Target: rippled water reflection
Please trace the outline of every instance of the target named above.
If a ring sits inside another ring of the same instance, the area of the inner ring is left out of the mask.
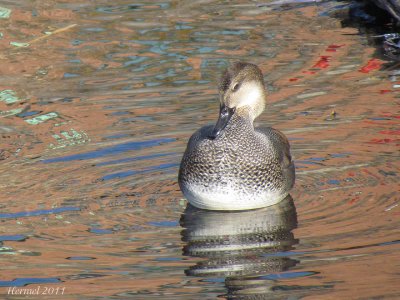
[[[297,218],[293,199],[289,196],[277,205],[262,209],[238,212],[223,212],[199,210],[188,204],[181,218],[181,226],[186,229],[181,232],[183,240],[186,244],[183,249],[183,255],[188,256],[206,258],[185,270],[185,275],[192,276],[205,277],[205,282],[224,282],[227,290],[226,297],[231,298],[244,298],[256,295],[263,297],[274,295],[277,288],[274,284],[278,278],[286,278],[308,276],[300,272],[283,272],[295,266],[299,261],[291,258],[289,252],[298,241],[294,237],[292,230],[297,226]]]
[[[399,298],[398,283],[399,229],[399,73],[396,67],[377,57],[364,36],[354,27],[342,27],[340,16],[347,14],[347,4],[340,2],[291,4],[242,2],[228,3],[216,1],[176,2],[78,1],[2,1],[0,5],[12,11],[1,18],[0,147],[1,189],[0,200],[0,296],[9,297],[9,287],[36,288],[40,286],[65,288],[63,299],[87,298],[186,299],[244,298],[250,294],[277,299],[344,299]],[[290,201],[272,208],[237,215],[200,212],[187,208],[176,182],[178,165],[188,138],[195,129],[216,120],[218,108],[216,82],[221,71],[233,60],[245,60],[258,64],[264,72],[269,94],[268,110],[258,119],[258,123],[273,126],[283,131],[291,141],[297,169],[297,182],[292,194],[296,209]]]

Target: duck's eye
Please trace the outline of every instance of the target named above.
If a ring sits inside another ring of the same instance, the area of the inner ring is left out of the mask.
[[[233,87],[232,86],[232,91],[235,92],[239,89],[240,85],[240,83],[235,83]]]

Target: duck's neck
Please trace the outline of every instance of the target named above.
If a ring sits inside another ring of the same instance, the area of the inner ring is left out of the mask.
[[[246,116],[235,114],[234,114],[229,122],[229,123],[227,126],[227,131],[231,131],[251,129],[254,130],[253,119]]]
[[[235,114],[238,117],[243,118],[247,120],[252,124],[253,124],[254,120],[262,111],[260,111],[260,112],[249,106],[244,106],[239,108],[238,108]]]

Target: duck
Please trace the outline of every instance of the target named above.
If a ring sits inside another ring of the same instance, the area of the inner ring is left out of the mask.
[[[200,209],[228,211],[248,210],[271,206],[283,200],[295,184],[295,168],[290,151],[290,145],[286,136],[280,131],[271,127],[254,127],[254,121],[265,109],[267,96],[262,72],[257,65],[245,62],[235,62],[223,72],[219,82],[219,96],[220,104],[218,120],[215,125],[207,125],[197,130],[190,138],[180,164],[178,179],[179,186],[183,194],[190,204]]]

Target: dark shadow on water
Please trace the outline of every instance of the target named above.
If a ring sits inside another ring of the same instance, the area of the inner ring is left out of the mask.
[[[348,13],[342,16],[338,16],[343,27],[354,27],[358,29],[360,34],[366,36],[368,44],[376,48],[376,52],[374,56],[388,62],[385,66],[386,68],[393,67],[397,69],[400,58],[400,46],[399,42],[400,38],[400,26],[396,19],[387,11],[381,7],[380,7],[373,1],[352,1],[350,3]]]
[[[251,296],[263,297],[271,295],[279,294],[283,291],[274,288],[278,279],[308,276],[310,274],[299,274],[305,272],[284,272],[295,266],[300,261],[290,258],[290,252],[298,242],[291,231],[297,227],[297,218],[296,209],[292,198],[290,195],[276,205],[256,210],[235,212],[210,211],[198,209],[188,204],[180,220],[181,225],[184,229],[180,233],[185,244],[182,255],[196,257],[205,258],[184,271],[187,276],[205,277],[204,281],[213,282],[224,282],[227,292],[225,296],[229,299],[234,298],[246,299]]]
[[[362,0],[348,1],[333,1],[289,0],[280,0],[260,5],[258,6],[268,6],[276,10],[283,11],[297,9],[304,7],[313,6],[318,7],[321,16],[327,16],[339,19],[343,27],[352,27],[358,29],[360,35],[366,36],[368,44],[376,48],[376,52],[374,56],[388,62],[383,66],[386,68],[399,68],[400,56],[400,22],[390,12],[390,5],[391,1],[366,1]],[[400,16],[400,12],[396,6],[395,11],[397,17]]]

